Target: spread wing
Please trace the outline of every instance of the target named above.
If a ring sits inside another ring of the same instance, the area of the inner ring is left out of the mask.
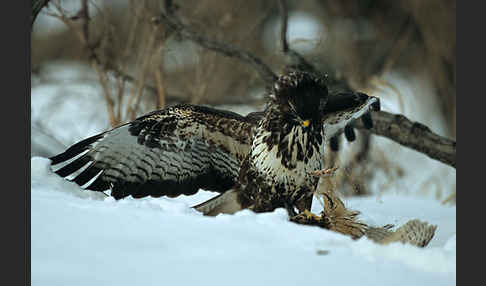
[[[57,174],[76,183],[84,189],[99,191],[111,190],[111,195],[118,199],[131,195],[136,198],[147,196],[168,196],[173,197],[183,194],[194,194],[201,188],[220,192],[224,192],[234,185],[242,162],[248,152],[253,129],[258,119],[250,113],[246,118],[235,113],[201,106],[187,105],[179,105],[147,114],[129,123],[84,140],[72,146],[63,153],[51,158],[51,167]]]

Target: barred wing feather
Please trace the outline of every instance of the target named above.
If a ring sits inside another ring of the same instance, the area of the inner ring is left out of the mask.
[[[173,197],[183,194],[190,195],[202,188],[219,192],[225,192],[235,184],[242,161],[248,152],[253,127],[255,118],[241,116],[235,113],[195,105],[179,105],[150,113],[129,123],[84,140],[72,146],[64,152],[51,158],[52,171],[86,189],[96,191],[111,190],[111,195],[118,199],[131,195],[136,198],[148,196],[168,196]]]

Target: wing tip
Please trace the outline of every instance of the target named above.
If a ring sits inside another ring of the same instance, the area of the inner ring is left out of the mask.
[[[56,165],[62,163],[71,159],[79,155],[89,149],[90,145],[104,137],[105,132],[100,134],[96,135],[83,140],[71,146],[65,151],[57,155],[53,156],[49,158],[51,161],[51,165]]]

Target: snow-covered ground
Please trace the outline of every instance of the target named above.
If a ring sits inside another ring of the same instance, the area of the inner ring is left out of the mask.
[[[99,98],[100,87],[79,80],[85,73],[83,67],[66,63],[52,66],[52,74],[45,70],[44,78],[32,78],[32,134],[33,156],[31,162],[31,259],[32,285],[249,285],[295,285],[307,283],[311,285],[456,285],[456,206],[443,205],[439,202],[455,190],[456,176],[455,170],[414,151],[402,147],[384,138],[374,138],[372,155],[393,154],[388,159],[405,173],[389,182],[385,174],[375,176],[372,186],[372,197],[343,199],[347,206],[362,212],[361,219],[368,224],[380,226],[391,223],[397,226],[416,218],[438,226],[435,236],[427,247],[421,248],[398,243],[383,246],[366,239],[354,241],[348,237],[316,227],[304,226],[288,222],[286,212],[281,209],[265,214],[255,214],[248,211],[206,218],[189,207],[215,194],[202,191],[195,196],[175,199],[162,198],[126,199],[116,201],[99,193],[83,191],[74,184],[66,181],[50,171],[47,156],[56,154],[69,145],[108,128],[104,103]],[[428,92],[426,81],[394,73],[387,78],[404,94],[399,97],[386,90],[376,94],[382,98],[383,109],[404,114],[408,117],[426,124],[434,131],[442,133],[444,129],[439,118],[431,112],[434,102],[420,101],[419,105],[413,95]],[[320,203],[314,202],[313,211],[319,213]],[[245,107],[237,110],[244,114],[252,110]]]
[[[191,198],[176,201],[164,198],[126,199],[119,201],[106,197],[83,193],[77,186],[60,178],[49,170],[49,159],[34,157],[32,161],[31,225],[32,285],[247,285],[252,282],[258,285],[297,285],[304,283],[311,285],[329,284],[352,285],[455,285],[456,273],[456,207],[441,205],[437,200],[394,195],[385,195],[379,198],[356,198],[345,200],[349,207],[363,211],[363,220],[378,225],[392,223],[400,225],[415,217],[439,226],[430,245],[423,249],[398,243],[382,246],[365,239],[355,241],[345,236],[315,227],[297,225],[288,221],[286,211],[282,209],[266,214],[255,214],[246,210],[230,216],[205,217],[191,209]],[[328,251],[327,255],[317,255],[321,250]]]

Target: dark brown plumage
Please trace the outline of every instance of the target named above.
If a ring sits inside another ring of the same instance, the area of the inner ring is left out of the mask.
[[[152,112],[124,125],[81,141],[60,154],[51,158],[53,170],[58,174],[78,184],[84,189],[99,191],[111,190],[111,195],[117,199],[131,195],[136,198],[147,196],[168,196],[173,197],[183,194],[189,195],[197,192],[200,188],[225,194],[195,207],[208,215],[223,212],[233,212],[247,206],[256,211],[270,211],[277,207],[286,207],[290,209],[301,200],[306,200],[299,209],[308,208],[309,187],[316,183],[314,177],[307,175],[309,171],[323,168],[322,156],[325,141],[341,132],[350,122],[368,112],[370,108],[378,103],[378,99],[361,94],[328,95],[326,86],[320,78],[306,72],[292,71],[278,78],[270,93],[271,100],[263,112],[257,112],[242,116],[235,113],[202,106],[183,104]]]
[[[308,73],[295,71],[279,77],[270,94],[271,100],[265,110],[264,115],[254,132],[252,143],[247,157],[242,165],[238,181],[233,189],[210,202],[210,207],[203,203],[196,208],[208,214],[215,214],[219,212],[233,212],[243,208],[249,208],[257,212],[271,211],[279,207],[285,207],[292,216],[296,214],[295,207],[300,211],[309,210],[312,202],[312,193],[319,180],[311,173],[324,168],[324,148],[326,135],[333,136],[335,131],[332,127],[344,123],[348,123],[351,119],[361,115],[378,99],[362,94],[357,94],[352,97],[346,97],[342,100],[329,103],[329,97],[326,85],[320,78]],[[236,199],[236,203],[231,199],[225,199],[228,195]],[[217,212],[211,211],[211,207],[217,207]],[[224,208],[224,204],[230,204],[232,207]]]
[[[79,142],[61,154],[51,158],[52,169],[58,174],[75,182],[83,188],[95,191],[111,190],[111,195],[117,199],[131,195],[136,198],[147,196],[168,196],[173,197],[183,194],[189,195],[197,192],[199,188],[222,192],[232,187],[239,172],[240,166],[248,151],[255,122],[249,117],[244,117],[232,112],[216,110],[211,108],[184,104],[153,112],[136,119],[132,122]]]

